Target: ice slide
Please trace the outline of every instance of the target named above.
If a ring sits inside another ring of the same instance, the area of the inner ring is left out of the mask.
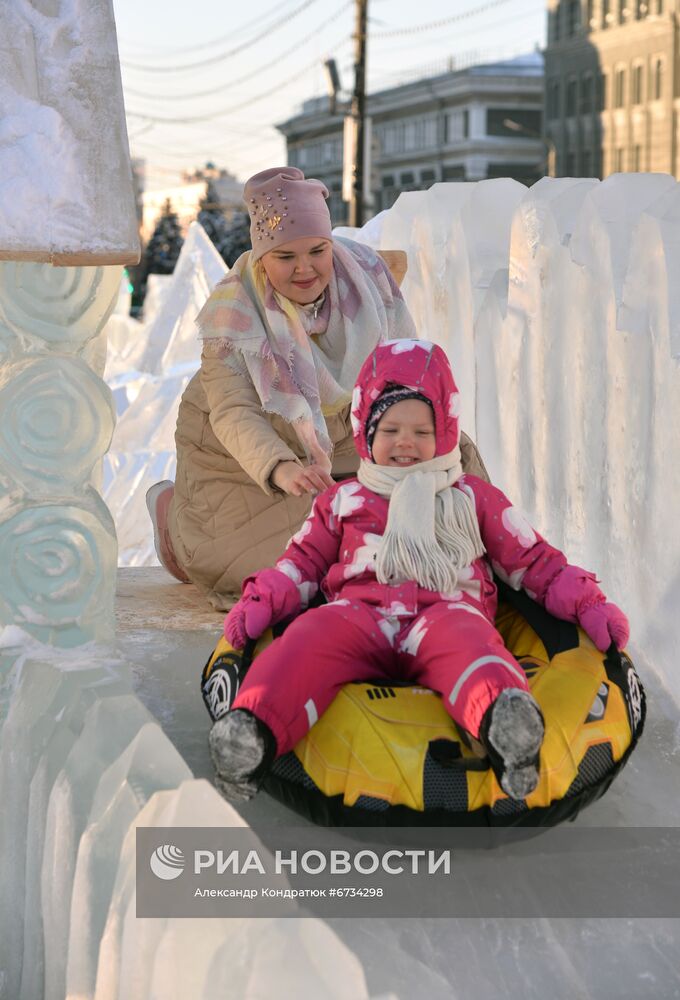
[[[671,997],[680,993],[678,922],[668,918],[501,919],[368,921],[135,921],[131,844],[134,825],[291,824],[292,818],[264,796],[236,813],[199,779],[209,774],[196,713],[197,687],[187,679],[187,655],[196,657],[196,682],[203,652],[197,632],[169,634],[149,629],[121,636],[116,647],[57,653],[7,629],[3,635],[0,699],[1,880],[0,997],[283,997],[495,997],[500,993],[533,997]],[[636,175],[597,180],[544,180],[529,190],[509,180],[437,187],[405,196],[363,234],[377,246],[408,251],[410,268],[402,288],[420,329],[448,349],[465,401],[462,425],[475,437],[493,478],[573,560],[596,570],[605,588],[631,614],[633,655],[650,694],[648,730],[634,758],[604,799],[578,817],[579,825],[608,826],[680,826],[680,680],[676,662],[680,540],[675,514],[680,493],[679,387],[680,319],[676,274],[680,263],[679,186],[666,175]],[[118,524],[122,553],[139,553],[143,541],[126,534],[126,507],[139,501],[147,481],[172,472],[172,424],[183,382],[199,361],[191,317],[221,270],[200,230],[193,231],[175,279],[165,290],[155,318],[185,317],[154,338],[119,315],[108,361],[120,419],[104,473],[104,492]],[[120,364],[134,331],[139,354]],[[172,705],[167,700],[167,675],[172,676]]]

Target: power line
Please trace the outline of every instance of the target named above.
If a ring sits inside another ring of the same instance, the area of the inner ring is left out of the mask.
[[[174,49],[160,47],[137,54],[142,55],[146,54],[152,57],[159,56],[163,58],[173,57],[179,55],[186,55],[208,49],[232,40],[237,36],[248,30],[257,23],[279,11],[282,3],[276,2],[272,8],[239,26],[231,30],[226,34],[203,43]],[[135,41],[119,39],[122,45],[136,45]]]
[[[153,122],[157,124],[188,124],[212,121],[228,116],[254,104],[270,96],[289,84],[301,78],[312,68],[318,65],[320,61],[317,57],[298,72],[265,91],[233,107],[212,112],[208,114],[182,117],[161,117],[131,110],[126,113],[131,117]],[[344,36],[343,38],[330,48],[335,50],[347,40]]]
[[[262,74],[262,68],[258,66],[246,75],[223,84],[198,92],[167,95],[169,94],[156,95],[143,92],[124,86],[125,93],[138,98],[155,101],[178,101],[198,99],[214,95],[234,88]],[[352,0],[348,0],[331,17],[326,19],[305,37],[299,40],[296,44],[295,50],[285,50],[277,57],[269,61],[267,68],[269,69],[293,55],[298,55],[301,48],[315,37],[326,27],[333,22],[347,9],[351,6]]]
[[[319,0],[305,0],[302,4],[292,12],[269,25],[253,38],[228,51],[215,56],[179,66],[149,66],[121,60],[121,65],[126,68],[140,70],[146,72],[174,73],[199,68],[203,68],[225,60],[245,50],[264,38],[275,29],[288,22],[310,6]]]
[[[168,158],[172,158],[186,161],[189,155],[194,157],[199,154],[188,153],[187,148],[181,150],[162,145],[158,145],[156,141],[139,138],[131,140],[135,142],[137,146],[143,147]],[[214,136],[196,140],[194,147],[210,149],[220,148]],[[278,137],[274,131],[274,126],[270,126],[271,132],[268,130],[266,134],[261,134],[251,145],[255,145],[268,139]],[[229,138],[233,135],[248,137],[248,133],[235,133],[230,129]],[[230,141],[230,150],[234,146]],[[201,157],[208,154],[200,153]]]
[[[372,40],[377,39],[393,37],[404,35],[414,34],[435,29],[453,23],[458,22],[485,12],[507,3],[512,2],[512,0],[491,0],[489,2],[459,14],[443,19],[425,24],[412,26],[408,28],[396,29],[390,31],[374,33],[371,37]]]
[[[488,25],[484,24],[438,38],[422,41],[422,44],[441,44],[467,36],[489,31]],[[514,14],[509,17],[494,22],[494,29],[509,24],[516,24],[544,14],[543,6],[523,13]],[[409,40],[404,43],[380,49],[380,56],[388,55],[393,52],[400,52],[413,45]]]

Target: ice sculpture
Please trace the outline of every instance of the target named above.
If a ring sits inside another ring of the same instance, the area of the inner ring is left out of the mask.
[[[157,311],[145,331],[146,350],[140,361],[139,369],[154,374],[170,373],[175,367],[190,364],[195,371],[200,361],[200,343],[195,322],[195,318],[215,285],[229,270],[201,225],[194,221],[190,226],[169,285],[162,295]]]
[[[157,563],[145,503],[145,491],[158,480],[175,478],[175,427],[181,395],[200,363],[200,345],[194,320],[213,287],[226,274],[226,267],[201,225],[192,223],[170,282],[164,290],[157,309],[148,325],[131,331],[140,347],[134,354],[134,367],[124,370],[118,353],[110,359],[107,378],[116,396],[119,416],[111,447],[104,461],[104,498],[116,513],[120,544],[121,565],[140,566]]]
[[[0,105],[4,108],[0,136],[0,344],[0,483],[4,501],[0,507],[0,544],[7,569],[0,585],[0,625],[17,624],[34,636],[57,645],[72,646],[90,639],[111,637],[113,621],[113,571],[116,560],[115,530],[107,510],[88,483],[98,478],[98,466],[113,433],[114,413],[110,392],[100,379],[103,345],[99,335],[114,304],[122,270],[117,264],[139,260],[139,245],[111,0],[76,0],[68,5],[29,1],[0,6]]]
[[[102,937],[94,1000],[148,1000],[153,996],[169,1000],[210,1000],[214,997],[231,996],[244,1000],[255,1000],[267,996],[316,1000],[368,1000],[363,970],[354,956],[328,927],[316,919],[157,919],[140,921],[135,918],[134,830],[131,826],[124,843],[106,926]],[[145,826],[239,826],[244,823],[205,781],[184,782],[175,792],[159,792],[139,814],[136,823]]]
[[[0,262],[0,343],[4,349],[0,377],[0,479],[6,499],[0,510],[0,550],[7,570],[0,584],[0,624],[17,624],[42,641],[70,647],[92,638],[110,638],[112,627],[116,545],[114,523],[100,497],[88,483],[112,436],[115,415],[110,391],[82,358],[106,321],[118,290],[121,275],[119,267],[56,269],[41,264]]]
[[[28,0],[19,4],[3,4],[0,8],[0,104],[3,114],[0,136],[0,198],[3,208],[0,230],[0,259],[51,261],[63,264],[134,263],[138,258],[138,239],[112,6],[110,0],[77,0],[65,5]]]
[[[4,916],[0,938],[0,996],[5,1000],[60,1000],[64,997],[146,999],[157,995],[165,1000],[221,996],[258,997],[262,995],[359,1000],[368,996],[361,966],[331,930],[315,919],[137,921],[134,915],[134,841],[136,825],[240,826],[244,822],[207,782],[192,780],[188,767],[129,689],[129,667],[103,646],[90,644],[71,651],[51,650],[15,630],[5,630],[0,657],[0,845],[0,911]]]
[[[7,468],[14,469],[16,477],[27,488],[39,493],[68,491],[69,484],[83,484],[90,475],[95,463],[107,449],[113,432],[114,416],[110,391],[85,363],[76,358],[53,356],[17,362],[0,373],[0,390],[5,417],[0,426],[0,460]]]

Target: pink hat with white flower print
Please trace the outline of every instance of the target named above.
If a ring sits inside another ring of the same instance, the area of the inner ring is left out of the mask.
[[[408,394],[394,393],[394,401],[405,398],[423,398],[431,404],[435,420],[436,456],[447,454],[455,448],[459,441],[459,423],[460,398],[446,354],[439,346],[425,340],[402,339],[384,342],[369,355],[359,372],[352,399],[350,416],[357,450],[361,458],[371,461],[370,441],[368,435],[372,414],[381,408],[375,405],[382,396],[399,386],[411,390]]]

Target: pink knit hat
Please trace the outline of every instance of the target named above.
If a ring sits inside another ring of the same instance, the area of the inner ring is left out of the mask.
[[[270,250],[299,238],[307,237],[332,238],[330,215],[326,203],[329,193],[325,185],[317,179],[305,179],[303,171],[294,167],[274,167],[256,174],[247,181],[244,188],[244,199],[250,215],[250,232],[254,260],[258,259]]]

